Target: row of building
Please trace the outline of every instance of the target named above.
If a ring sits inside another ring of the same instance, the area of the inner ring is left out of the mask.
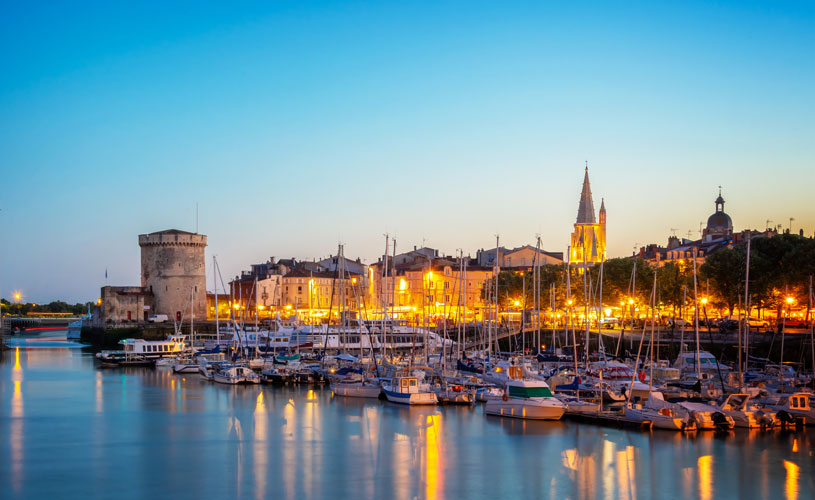
[[[452,256],[440,254],[439,250],[425,247],[390,256],[384,256],[371,265],[338,254],[316,261],[270,258],[264,263],[252,265],[229,282],[229,290],[218,294],[206,291],[205,235],[172,229],[138,236],[141,253],[141,284],[137,286],[102,286],[94,319],[97,324],[108,326],[124,323],[141,323],[155,317],[187,322],[191,317],[212,319],[216,316],[267,317],[296,314],[306,320],[323,321],[343,311],[371,318],[387,314],[412,320],[443,317],[478,320],[483,319],[488,302],[484,287],[500,269],[528,270],[535,265],[564,263],[564,253],[546,251],[530,245],[513,248],[478,249],[475,256]],[[598,220],[595,215],[588,173],[586,168],[577,216],[572,236],[569,257],[575,265],[588,266],[606,259],[606,209],[602,202]]]

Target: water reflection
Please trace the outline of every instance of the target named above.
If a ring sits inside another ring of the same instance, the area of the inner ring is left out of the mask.
[[[698,458],[698,478],[699,498],[702,500],[708,500],[712,499],[713,489],[713,480],[712,457],[708,455]]]
[[[795,463],[785,460],[783,463],[786,470],[785,492],[787,500],[798,500],[798,495],[799,468]]]
[[[2,498],[97,497],[121,485],[122,472],[152,479],[138,485],[140,497],[331,498],[335,500],[350,498],[562,498],[579,499],[694,498],[812,499],[815,468],[812,458],[815,428],[802,432],[697,433],[689,436],[668,432],[645,433],[564,422],[539,422],[485,417],[482,407],[407,407],[379,401],[332,397],[330,391],[316,387],[226,386],[205,381],[192,374],[179,375],[160,369],[99,370],[88,355],[20,351],[8,351],[0,363],[0,437],[0,474]],[[44,475],[71,478],[60,482],[38,481]],[[72,460],[55,460],[55,442],[59,454]]]

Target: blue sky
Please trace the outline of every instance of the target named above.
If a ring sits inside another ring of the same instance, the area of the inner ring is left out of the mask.
[[[385,231],[397,238],[397,251],[425,243],[448,253],[491,246],[497,232],[508,247],[531,243],[539,232],[547,250],[565,251],[577,209],[584,161],[588,159],[596,206],[607,200],[610,256],[629,255],[636,244],[666,241],[672,227],[685,236],[709,216],[720,184],[736,229],[763,228],[767,219],[813,234],[815,224],[812,191],[815,174],[815,3],[772,2],[241,2],[237,5],[173,2],[4,3],[0,17],[0,173],[0,294],[7,298],[15,288],[34,301],[95,299],[107,268],[111,284],[139,284],[138,234],[169,228],[195,230],[195,204],[199,204],[200,232],[209,235],[208,255],[217,254],[226,277],[270,256],[308,258],[329,255],[344,241],[347,254],[372,261],[382,252]]]

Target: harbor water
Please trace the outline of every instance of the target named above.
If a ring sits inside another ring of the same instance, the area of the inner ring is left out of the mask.
[[[329,389],[320,387],[224,386],[202,380],[197,374],[177,375],[163,368],[100,369],[89,351],[78,348],[22,348],[4,351],[0,363],[0,497],[7,499],[64,498],[193,498],[458,499],[538,498],[577,499],[815,499],[815,430],[762,432],[739,429],[728,433],[699,432],[688,435],[667,431],[640,432],[567,421],[541,422],[485,417],[482,407],[405,407],[381,401],[334,398]]]

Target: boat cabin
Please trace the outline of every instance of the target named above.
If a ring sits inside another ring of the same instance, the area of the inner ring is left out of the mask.
[[[418,385],[418,378],[414,377],[403,377],[401,378],[394,378],[392,386],[393,392],[397,392],[405,394],[414,394],[419,392]]]
[[[166,340],[156,341],[150,341],[142,339],[125,339],[119,342],[123,345],[125,355],[143,355],[149,357],[159,357],[177,355],[185,350],[184,336],[169,336]]]

